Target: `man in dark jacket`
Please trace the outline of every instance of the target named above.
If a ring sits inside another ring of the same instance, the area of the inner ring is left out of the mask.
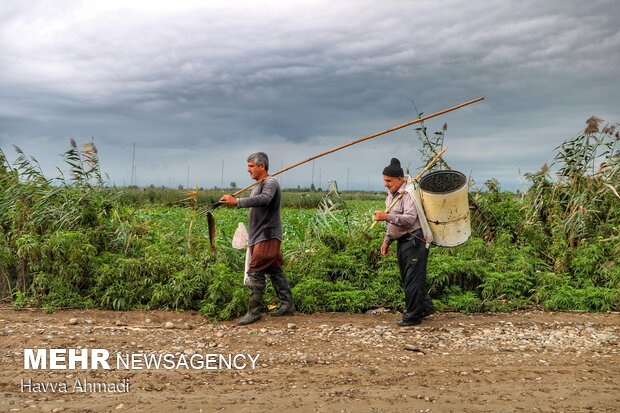
[[[281,316],[294,313],[295,309],[293,303],[291,290],[287,279],[282,269],[283,259],[280,249],[282,238],[282,230],[280,209],[281,197],[281,191],[277,180],[268,174],[269,163],[267,155],[261,151],[249,156],[247,160],[247,169],[252,179],[259,181],[248,198],[236,198],[230,195],[224,195],[220,200],[223,204],[243,208],[249,208],[249,227],[248,231],[251,256],[248,272],[251,292],[248,312],[238,321],[238,325],[247,325],[260,319],[260,313],[266,281],[266,275],[269,276],[280,301],[280,307],[270,314],[274,316]]]
[[[428,250],[415,205],[409,193],[405,190],[406,186],[403,170],[398,159],[392,158],[391,163],[383,171],[384,186],[388,189],[386,201],[386,209],[394,203],[389,213],[381,210],[375,211],[375,221],[387,221],[387,231],[380,251],[382,255],[387,256],[389,252],[389,246],[393,241],[397,241],[397,257],[400,271],[401,283],[405,292],[405,309],[402,320],[397,323],[401,326],[412,326],[420,324],[423,318],[435,312],[430,296],[426,289],[427,264]]]

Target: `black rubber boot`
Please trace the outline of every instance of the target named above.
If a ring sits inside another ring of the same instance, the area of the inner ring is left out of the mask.
[[[270,313],[270,315],[276,317],[293,314],[295,310],[290,286],[284,272],[280,270],[276,273],[270,274],[272,284],[280,301],[280,305],[278,309]]]
[[[236,323],[241,326],[250,324],[258,321],[261,317],[261,308],[263,299],[263,295],[265,287],[265,281],[264,274],[258,273],[251,273],[249,274],[251,281],[249,306],[247,313]]]

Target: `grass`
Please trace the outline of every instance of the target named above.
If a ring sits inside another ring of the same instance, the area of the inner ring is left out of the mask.
[[[18,150],[19,158],[10,165],[0,150],[0,295],[18,306],[39,305],[49,310],[60,307],[95,307],[122,310],[137,308],[197,309],[210,318],[225,319],[238,316],[246,310],[248,290],[242,285],[244,252],[233,249],[230,243],[238,222],[247,222],[247,211],[224,207],[216,209],[216,252],[211,251],[207,223],[200,212],[228,190],[114,189],[104,185],[93,141],[79,147],[73,140],[64,158],[72,173],[47,180],[35,160]],[[438,308],[456,311],[507,311],[532,305],[553,310],[620,311],[620,212],[619,203],[620,161],[616,128],[589,123],[588,128],[559,147],[551,165],[559,172],[553,177],[548,167],[528,176],[532,183],[530,191],[520,195],[502,191],[498,180],[487,181],[485,190],[470,191],[473,235],[467,243],[454,248],[431,247],[428,268],[428,288]],[[284,236],[283,251],[295,301],[301,312],[336,311],[360,312],[377,306],[401,310],[404,303],[394,251],[385,259],[379,253],[384,231],[381,225],[371,229],[372,211],[384,208],[384,194],[364,193],[341,193],[331,187],[327,192],[284,191],[282,215]],[[266,302],[278,301],[271,287],[266,291]],[[444,135],[426,141],[429,145],[441,145]]]

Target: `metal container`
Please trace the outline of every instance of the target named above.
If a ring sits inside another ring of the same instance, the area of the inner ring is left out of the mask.
[[[457,246],[466,242],[471,234],[470,214],[468,202],[468,189],[466,176],[460,172],[451,170],[433,172],[423,177],[419,183],[421,198],[428,223],[433,234],[433,243],[440,246],[451,247]]]

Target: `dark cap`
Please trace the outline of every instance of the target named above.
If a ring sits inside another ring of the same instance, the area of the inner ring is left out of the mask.
[[[390,163],[391,164],[384,168],[383,173],[384,176],[397,177],[404,177],[404,173],[399,160],[396,158],[392,158]]]

